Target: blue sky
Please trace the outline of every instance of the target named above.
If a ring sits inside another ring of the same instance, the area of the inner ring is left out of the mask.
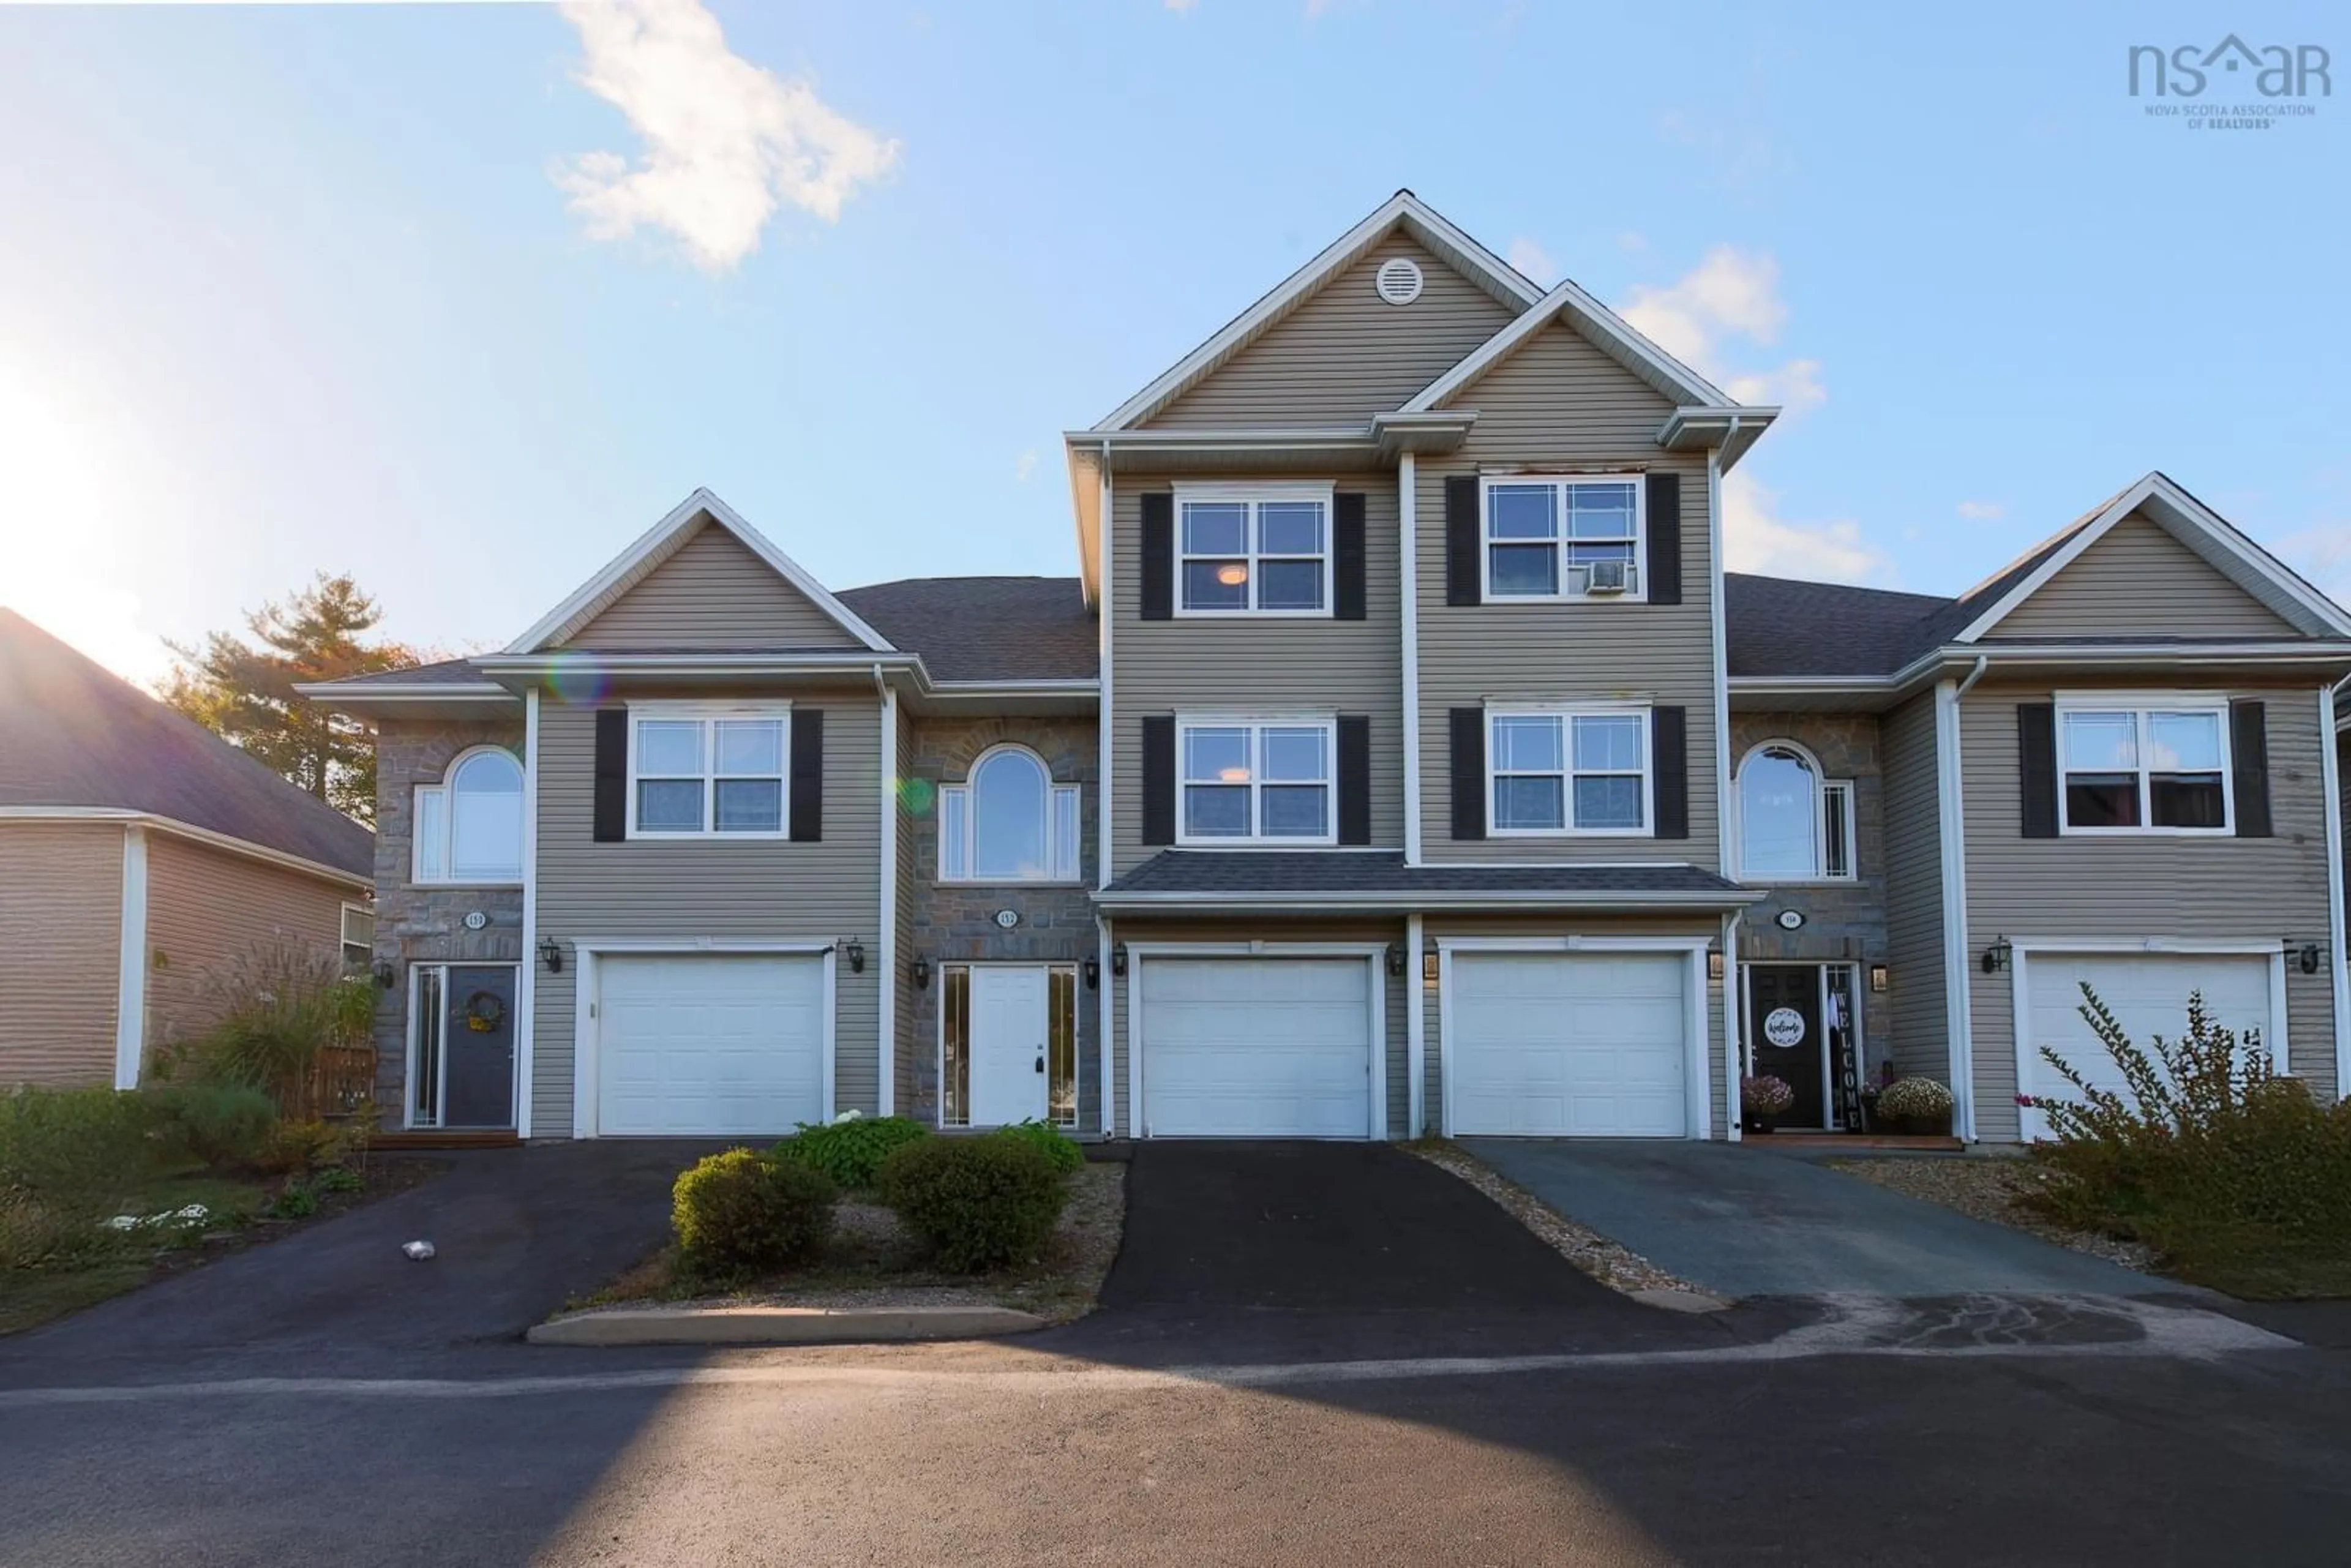
[[[1733,549],[1769,570],[1955,591],[2149,467],[2162,467],[2337,593],[2351,590],[2351,312],[2343,297],[2351,152],[2351,26],[2320,6],[1969,7],[1936,15],[1818,5],[1595,9],[1484,0],[1445,5],[1112,1],[1057,5],[711,4],[722,47],[694,0],[633,0],[572,14],[542,5],[0,10],[0,596],[121,670],[157,674],[160,634],[187,639],[323,569],[351,570],[384,601],[392,634],[454,648],[505,642],[700,483],[837,587],[910,574],[1073,570],[1058,432],[1095,420],[1401,185],[1485,241],[1628,308],[1719,376],[1799,405],[1741,467]],[[2232,27],[2252,43],[2319,44],[2343,62],[2344,93],[2270,131],[2199,131],[2148,117],[2126,90],[2129,45],[2208,45]]]

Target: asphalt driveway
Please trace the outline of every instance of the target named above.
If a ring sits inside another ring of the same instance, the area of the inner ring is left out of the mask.
[[[1924,1299],[1980,1293],[2031,1295],[2178,1296],[2187,1288],[2082,1255],[2017,1231],[1886,1189],[1800,1157],[1740,1145],[1677,1141],[1470,1139],[1463,1144],[1494,1169],[1558,1209],[1695,1284],[1730,1297],[1855,1294]]]
[[[452,1168],[420,1186],[267,1245],[255,1247],[0,1343],[0,1379],[14,1383],[147,1374],[157,1369],[314,1373],[329,1368],[345,1371],[422,1351],[508,1342],[574,1295],[598,1287],[656,1248],[668,1234],[671,1186],[678,1171],[713,1145],[610,1140],[434,1155]],[[433,1240],[438,1254],[427,1262],[409,1260],[401,1245],[418,1239]]]

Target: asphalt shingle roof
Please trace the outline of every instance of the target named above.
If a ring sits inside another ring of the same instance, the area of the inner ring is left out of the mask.
[[[899,649],[920,653],[935,681],[966,681],[1092,678],[1098,674],[1098,632],[1093,613],[1085,604],[1078,578],[965,577],[907,580],[841,591],[838,598]]]
[[[1462,865],[1407,867],[1400,852],[1356,851],[1221,851],[1166,849],[1113,883],[1109,893],[1299,894],[1440,893],[1736,893],[1737,885],[1698,867],[1685,865],[1514,867]]]
[[[330,684],[339,688],[352,689],[381,685],[440,685],[479,684],[486,679],[468,660],[460,658],[393,670],[342,678]]]
[[[110,808],[154,813],[368,878],[372,875],[373,837],[369,831],[295,786],[264,765],[95,664],[13,612],[0,608],[0,805]]]

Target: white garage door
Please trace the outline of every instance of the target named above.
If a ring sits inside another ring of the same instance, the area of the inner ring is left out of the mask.
[[[811,956],[610,956],[600,960],[599,1129],[604,1134],[721,1135],[789,1134],[796,1124],[823,1119],[824,974],[821,958]]]
[[[1451,959],[1450,1031],[1441,1044],[1449,1054],[1449,1126],[1456,1134],[1632,1136],[1683,1136],[1687,1131],[1688,962],[1679,955],[1506,954],[1456,953]]]
[[[1153,957],[1141,962],[1138,1019],[1144,1132],[1148,1135],[1363,1137],[1370,1135],[1374,1051],[1368,962],[1363,959],[1247,958],[1179,959]]]
[[[2240,1033],[2257,1029],[2265,1051],[2283,1046],[2283,1019],[2273,1019],[2273,960],[2264,955],[2223,956],[2184,954],[2092,955],[2034,951],[2025,955],[2028,1032],[2021,1069],[2025,1094],[2074,1098],[2074,1090],[2041,1058],[2040,1046],[2049,1044],[2092,1085],[2128,1094],[2121,1073],[2081,1014],[2081,983],[2087,982],[2133,1040],[2145,1046],[2156,1033],[2170,1040],[2186,1034],[2189,993],[2199,990],[2216,1022]],[[2024,1136],[2046,1135],[2040,1117],[2027,1112]]]

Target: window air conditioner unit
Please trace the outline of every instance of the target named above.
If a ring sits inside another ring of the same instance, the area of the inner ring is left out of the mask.
[[[1590,563],[1585,570],[1586,578],[1585,591],[1589,596],[1621,595],[1627,591],[1628,564],[1623,561],[1598,561]]]

